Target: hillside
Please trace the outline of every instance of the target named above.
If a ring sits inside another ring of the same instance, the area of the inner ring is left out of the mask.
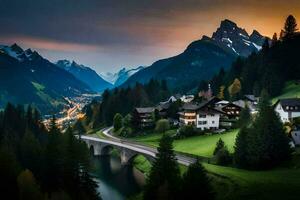
[[[273,98],[272,99],[272,103],[275,103],[278,99],[291,98],[300,98],[300,84],[296,81],[290,81],[286,83],[284,88],[283,89],[281,94],[280,95]]]
[[[191,89],[202,80],[210,80],[221,68],[228,69],[234,60],[239,56],[245,57],[249,55],[253,52],[256,52],[260,50],[264,39],[265,38],[256,31],[255,31],[250,35],[243,29],[238,27],[235,23],[229,20],[225,20],[221,22],[220,27],[213,33],[212,37],[204,36],[200,40],[192,42],[186,49],[184,52],[176,56],[155,62],[150,66],[138,72],[128,79],[122,86],[124,87],[135,84],[137,82],[143,83],[147,82],[152,78],[160,80],[164,78],[167,82],[169,87],[174,90],[185,91]]]
[[[273,40],[271,45],[266,43],[261,51],[246,58],[237,60],[231,68],[225,74],[217,75],[212,79],[210,81],[215,93],[218,94],[220,86],[224,86],[226,92],[235,79],[239,80],[241,84],[241,90],[232,97],[234,99],[246,94],[254,94],[258,97],[263,89],[272,97],[289,97],[297,95],[298,89],[294,81],[298,82],[300,78],[300,66],[299,61],[300,51],[300,34],[296,33],[292,37],[286,38],[282,38],[278,40]],[[230,96],[225,94],[228,98]]]
[[[93,91],[98,92],[102,92],[106,89],[110,89],[114,86],[112,84],[106,81],[102,78],[93,70],[89,67],[82,65],[78,64],[74,61],[62,60],[56,61],[56,65],[67,71],[76,77],[76,78],[84,83],[90,87]]]
[[[1,46],[0,50],[0,107],[2,108],[9,102],[16,104],[32,104],[38,108],[43,114],[55,112],[63,108],[67,104],[63,97],[72,97],[86,93],[90,93],[91,91],[87,85],[78,80],[72,75],[66,71],[58,67],[41,56],[35,51],[29,49],[25,51],[20,47],[15,44],[11,46]]]

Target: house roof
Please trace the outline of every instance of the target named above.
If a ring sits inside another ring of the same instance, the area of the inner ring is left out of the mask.
[[[160,111],[166,109],[168,109],[170,107],[171,103],[167,102],[162,102],[155,108]]]
[[[239,100],[232,102],[232,103],[242,108],[245,108],[246,106],[246,105],[245,101],[241,100]]]
[[[200,108],[201,109],[197,112],[200,114],[227,114],[225,112],[220,109],[216,108],[207,108],[207,110],[203,110]]]
[[[184,104],[182,108],[183,108],[183,110],[193,111],[197,111],[200,107],[198,104],[192,103],[188,103]]]
[[[289,98],[285,99],[280,99],[274,104],[274,108],[279,102],[283,108],[284,111],[298,111],[296,112],[300,111],[300,98]],[[293,109],[288,109],[291,107],[293,107]]]
[[[254,102],[255,101],[258,99],[253,95],[247,94],[249,95],[244,95],[246,99],[247,99]]]
[[[139,113],[150,113],[154,112],[155,108],[153,107],[142,107],[138,108],[135,108],[135,110]]]
[[[244,108],[242,107],[241,106],[236,104],[232,102],[230,103],[229,103],[225,105],[220,107],[222,109],[228,106],[235,106],[240,108]]]
[[[216,103],[217,104],[228,104],[229,102],[230,101],[222,100]]]

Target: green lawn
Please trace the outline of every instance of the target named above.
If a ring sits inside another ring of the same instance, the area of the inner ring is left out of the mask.
[[[279,199],[299,199],[300,193],[300,156],[298,152],[298,155],[294,155],[292,160],[283,164],[281,167],[266,171],[252,171],[234,168],[232,167],[226,167],[203,163],[208,172],[212,182],[213,187],[216,192],[217,199],[223,200],[224,199],[243,199],[247,200],[254,199],[270,199],[274,200]],[[222,134],[199,136],[174,141],[174,149],[177,151],[184,152],[207,157],[211,157],[216,143],[221,138],[224,140],[230,151],[233,152],[234,143],[238,130],[233,130]],[[157,146],[160,138],[161,138],[161,134],[151,134],[146,136],[141,136],[134,138],[134,140],[152,146]],[[181,167],[182,174],[186,169],[186,167]],[[168,134],[174,134],[174,131],[169,131]],[[149,170],[151,166],[147,166],[146,169]]]
[[[245,170],[229,167],[225,167],[208,164],[204,164],[205,168],[210,172],[213,179],[214,187],[217,187],[218,192],[217,199],[285,199],[299,199],[300,193],[300,169],[294,165],[288,165],[291,167],[283,167],[267,171],[251,171]],[[296,159],[300,160],[299,157]]]
[[[143,156],[141,155],[137,155],[134,159],[132,163],[135,167],[136,168],[140,171],[146,175],[150,172],[151,167],[151,163]]]
[[[300,97],[300,84],[298,84],[292,81],[288,82],[287,82],[283,90],[281,95],[276,97],[272,99],[272,103],[275,103],[278,99],[287,98],[293,98]]]
[[[207,135],[196,136],[184,139],[176,140],[175,140],[173,144],[176,151],[207,157],[211,157],[217,141],[221,138],[225,143],[230,151],[231,152],[233,152],[234,142],[235,144],[235,138],[237,134],[238,130],[233,130],[221,134]],[[148,135],[135,137],[130,139],[132,140],[146,144],[152,146],[158,146],[159,141],[162,135],[163,134],[150,134]],[[171,130],[166,133],[171,135],[176,133],[176,131],[175,130]]]

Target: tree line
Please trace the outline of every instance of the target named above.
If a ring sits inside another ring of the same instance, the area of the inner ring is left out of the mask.
[[[142,84],[138,83],[133,87],[123,88],[117,88],[113,90],[107,90],[103,93],[101,102],[94,101],[90,104],[86,106],[85,110],[86,116],[84,120],[85,125],[90,126],[94,128],[103,125],[113,125],[113,119],[116,113],[120,113],[121,115],[125,116],[132,111],[134,107],[139,107],[154,106],[159,102],[169,97],[170,93],[166,81],[159,81],[152,79],[146,84]]]
[[[101,199],[96,190],[97,185],[88,171],[90,166],[89,151],[84,143],[74,137],[73,131],[69,128],[64,134],[58,129],[54,117],[48,130],[41,121],[39,112],[30,106],[25,110],[23,106],[15,106],[8,104],[3,112],[0,112],[0,159],[1,195],[11,199],[35,200],[36,199]]]
[[[299,80],[300,76],[300,65],[299,58],[300,36],[298,32],[296,20],[291,14],[287,18],[283,28],[280,33],[280,37],[278,39],[276,32],[271,39],[266,38],[261,50],[257,53],[253,53],[247,58],[238,57],[236,61],[232,65],[231,69],[225,72],[222,68],[209,82],[203,81],[199,84],[198,90],[206,90],[208,82],[211,83],[213,93],[223,99],[235,100],[246,94],[254,94],[258,96],[264,88],[270,96],[275,96],[280,94],[286,81],[295,80]]]

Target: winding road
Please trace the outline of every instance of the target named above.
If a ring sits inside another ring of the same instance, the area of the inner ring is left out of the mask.
[[[111,127],[100,130],[104,133],[103,134],[108,138],[98,138],[90,136],[81,136],[82,139],[86,140],[90,140],[96,142],[102,142],[121,147],[136,151],[142,154],[145,154],[152,157],[156,157],[157,149],[152,147],[147,146],[137,143],[116,137],[111,135],[110,132],[113,128]],[[196,160],[195,158],[184,155],[177,153],[176,154],[176,158],[178,162],[179,163],[184,165],[187,166],[195,162]]]

